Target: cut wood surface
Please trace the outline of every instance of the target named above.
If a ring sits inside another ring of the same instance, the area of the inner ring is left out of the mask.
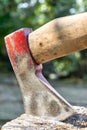
[[[74,52],[82,50],[87,48],[87,13],[81,13],[83,14],[79,14],[65,17],[59,18],[56,19],[48,23],[31,33],[29,35],[28,39],[29,45],[32,55],[37,63],[40,64],[40,63],[44,63],[50,60],[64,56],[65,56]]]
[[[3,126],[1,130],[87,130],[87,108],[81,107],[74,107],[74,108],[77,112],[77,114],[73,116],[62,122],[60,122],[52,120],[48,120],[47,118],[45,119],[46,118],[35,117],[25,114],[22,115],[16,119],[12,120],[12,121],[7,123]]]

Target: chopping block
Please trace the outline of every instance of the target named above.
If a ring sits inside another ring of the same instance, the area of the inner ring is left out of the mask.
[[[79,51],[87,48],[87,27],[86,29],[87,23],[87,13],[82,13],[84,14],[80,14],[61,18],[56,19],[50,22],[45,25],[34,31],[33,32],[31,28],[23,28],[14,32],[13,33],[6,36],[5,39],[6,46],[9,57],[14,71],[20,87],[22,92],[23,98],[24,103],[25,113],[34,117],[39,117],[51,120],[60,121],[62,121],[77,113],[76,112],[74,108],[73,108],[71,104],[66,101],[49,83],[45,78],[42,73],[42,63],[44,63],[56,58],[62,57],[77,51]]]

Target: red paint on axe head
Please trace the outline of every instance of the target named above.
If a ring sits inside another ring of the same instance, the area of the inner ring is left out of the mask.
[[[11,34],[6,36],[5,39],[5,41],[9,57],[12,64],[14,70],[18,69],[17,68],[18,59],[19,60],[20,60],[26,55],[30,55],[29,47],[28,46],[27,41],[27,37],[30,32],[32,32],[32,29],[26,28],[22,29],[19,29],[21,30],[15,31],[15,32]],[[29,64],[32,68],[33,64],[33,61],[31,57],[29,60]]]

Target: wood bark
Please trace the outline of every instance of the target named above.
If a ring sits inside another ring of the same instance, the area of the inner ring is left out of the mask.
[[[79,14],[65,17],[61,18],[58,18],[46,24],[35,31],[29,34],[28,40],[30,49],[33,57],[38,64],[47,62],[47,61],[64,56],[65,56],[74,52],[82,50],[87,48],[87,13],[81,13],[83,14]]]
[[[12,121],[7,123],[3,126],[1,130],[87,130],[87,108],[81,107],[74,107],[74,108],[77,112],[77,114],[73,115],[75,116],[72,116],[66,120],[61,122],[60,122],[53,120],[48,120],[47,118],[35,117],[25,114],[22,115],[16,119],[12,120]]]

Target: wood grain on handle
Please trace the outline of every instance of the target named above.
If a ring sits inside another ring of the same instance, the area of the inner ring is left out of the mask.
[[[44,63],[53,59],[58,58],[64,56],[65,56],[74,52],[82,50],[87,48],[87,13],[81,13],[83,14],[79,14],[65,17],[59,18],[56,19],[46,24],[35,31],[29,34],[28,41],[29,41],[29,45],[32,55],[37,63],[40,64],[40,63]]]

